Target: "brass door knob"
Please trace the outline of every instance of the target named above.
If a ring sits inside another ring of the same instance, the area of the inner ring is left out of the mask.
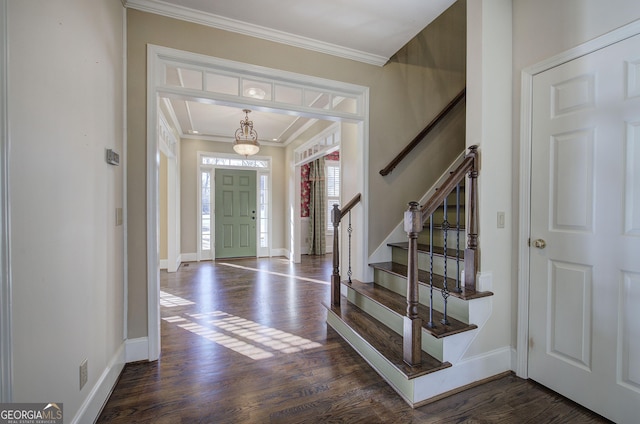
[[[534,241],[534,245],[536,248],[543,249],[546,247],[546,242],[542,239],[538,239]]]

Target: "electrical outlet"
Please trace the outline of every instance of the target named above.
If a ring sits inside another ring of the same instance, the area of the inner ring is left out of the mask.
[[[88,359],[86,359],[80,364],[79,369],[79,381],[80,391],[88,381]]]

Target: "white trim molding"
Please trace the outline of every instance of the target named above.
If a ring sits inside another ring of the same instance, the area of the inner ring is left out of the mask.
[[[359,178],[356,192],[361,192],[366,203],[368,191],[369,87],[295,73],[282,70],[253,65],[149,44],[147,48],[147,154],[146,219],[147,239],[147,297],[148,359],[152,361],[159,358],[160,352],[159,260],[158,255],[158,165],[159,138],[158,129],[158,98],[168,94],[194,95],[193,91],[166,85],[160,76],[165,63],[184,64],[203,70],[220,70],[243,77],[256,77],[300,86],[326,90],[337,95],[342,95],[356,99],[357,105],[355,112],[309,108],[280,105],[275,102],[271,105],[274,109],[293,111],[312,118],[328,118],[334,120],[357,123],[358,131],[356,150],[361,155],[355,164]],[[368,231],[364,231],[353,241],[358,260],[354,269],[354,277],[361,278],[365,267],[368,238]],[[240,99],[232,96],[202,91],[198,95],[209,99],[223,101],[231,105],[244,107],[256,104],[266,106],[265,100]],[[368,229],[368,212],[365,205],[357,218]],[[269,254],[273,255],[278,249],[271,249]],[[180,255],[184,261],[186,254]]]
[[[159,154],[158,115],[157,96],[155,82],[158,71],[155,66],[162,66],[158,63],[156,54],[147,53],[147,160],[146,211],[147,233],[147,298],[148,359],[152,361],[160,358],[160,310],[159,303],[160,299],[159,270],[160,269],[158,240],[159,210]]]
[[[125,7],[211,27],[296,47],[383,67],[387,63],[388,58],[354,49],[288,33],[224,17],[210,13],[203,12],[157,0],[123,0]]]
[[[530,272],[529,253],[531,188],[532,115],[531,115],[533,95],[532,89],[534,76],[538,74],[621,41],[636,35],[640,34],[640,20],[629,24],[524,69],[521,76],[520,159],[520,181],[518,255],[519,268],[518,273],[518,299],[517,348],[515,373],[522,378],[528,378],[529,309]]]
[[[182,253],[180,256],[179,261],[180,263],[187,262],[198,262],[198,257],[197,253]]]
[[[147,337],[143,337],[139,338],[126,340],[125,345],[125,350],[124,357],[125,363],[135,362],[149,360],[149,342]]]
[[[9,150],[8,105],[8,39],[7,16],[7,0],[0,0],[0,402],[12,402],[12,383],[13,379],[12,366],[12,288],[10,250],[10,229],[8,168],[9,164],[8,154]]]
[[[112,358],[104,371],[98,380],[74,417],[71,422],[72,424],[91,423],[97,420],[104,405],[107,401],[114,388],[123,369],[125,364],[125,345],[123,342]]]

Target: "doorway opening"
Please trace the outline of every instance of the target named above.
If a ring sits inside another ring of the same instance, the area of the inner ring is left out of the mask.
[[[341,189],[346,198],[361,193],[366,200],[368,192],[368,88],[351,84],[240,63],[158,46],[148,45],[147,90],[147,288],[149,361],[157,359],[160,353],[160,334],[158,232],[158,189],[159,181],[158,150],[158,110],[163,99],[175,99],[190,100],[190,106],[203,105],[222,106],[236,110],[249,109],[285,116],[295,116],[317,121],[341,122],[353,129],[353,140],[347,152],[352,178]],[[287,205],[284,209],[285,228],[281,229],[282,246],[273,246],[273,233],[270,237],[272,254],[282,254],[294,260],[299,250],[293,238],[293,231],[289,226],[300,198],[296,196],[294,168],[296,164],[287,150],[284,161],[278,169],[282,183],[275,187],[271,181],[271,208],[275,198]],[[353,273],[356,278],[366,272],[367,232],[363,230],[353,240]],[[368,228],[366,208],[361,208],[358,219],[364,229]],[[250,89],[257,86],[261,88],[259,97]],[[279,141],[274,140],[268,143],[288,148]],[[295,135],[301,135],[309,126],[297,130]],[[199,138],[197,134],[189,133],[189,138]]]

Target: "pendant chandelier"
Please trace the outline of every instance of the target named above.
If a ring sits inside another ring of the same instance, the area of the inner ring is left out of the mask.
[[[235,133],[235,141],[233,147],[235,152],[246,157],[258,153],[260,146],[257,133],[253,127],[253,122],[249,120],[248,115],[252,110],[246,109],[242,109],[245,114],[245,119],[240,121],[240,128],[237,129]]]

